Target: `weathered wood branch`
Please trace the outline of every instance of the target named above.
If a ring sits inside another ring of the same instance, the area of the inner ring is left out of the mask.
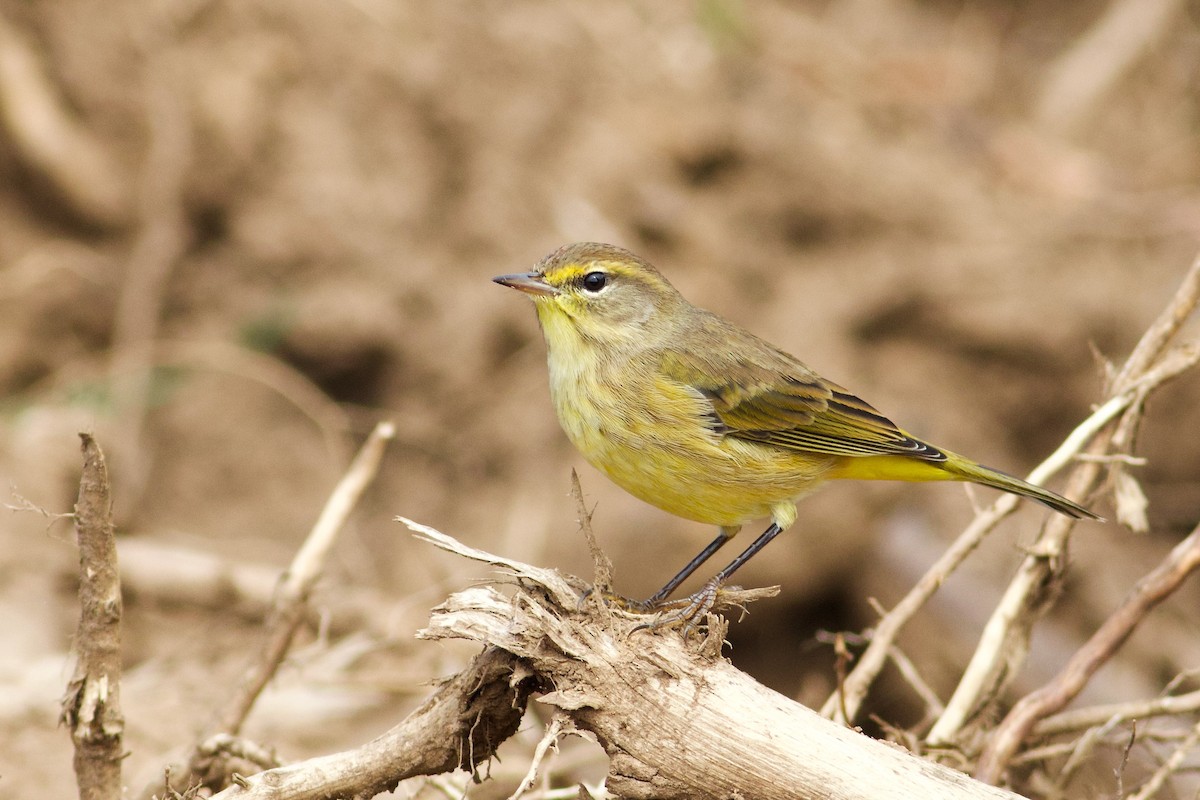
[[[477,676],[467,681],[461,675],[442,687],[417,716],[429,708],[458,709],[435,725],[404,723],[406,736],[389,733],[359,750],[259,773],[219,796],[245,800],[257,797],[283,798],[365,796],[404,777],[457,767],[456,759],[412,759],[429,747],[428,737],[462,754],[464,706],[454,693],[491,697],[511,711],[530,689],[544,692],[537,701],[554,706],[570,725],[593,734],[611,758],[607,789],[620,797],[699,800],[829,798],[941,798],[971,800],[1014,798],[1012,794],[830,721],[754,681],[719,655],[725,626],[716,623],[707,637],[686,639],[674,631],[633,630],[644,620],[590,600],[580,605],[578,588],[557,572],[534,567],[469,548],[436,531],[409,523],[428,541],[457,554],[489,563],[510,574],[515,591],[501,591],[503,586],[474,587],[455,594],[436,609],[421,639],[468,639],[486,645],[484,658],[507,658],[514,665],[491,676],[504,691],[487,692]],[[497,743],[492,736],[475,754],[490,751]],[[356,783],[353,775],[370,775],[368,785]]]
[[[534,678],[513,655],[491,648],[478,655],[469,667],[441,685],[430,699],[399,724],[357,749],[315,758],[236,779],[236,784],[213,796],[213,800],[327,800],[334,798],[368,798],[394,789],[399,782],[410,777],[439,774],[460,769],[471,769],[492,757],[497,746],[517,731],[530,693],[535,687]]]
[[[75,516],[79,555],[79,595],[81,610],[75,641],[78,660],[62,704],[61,722],[70,732],[75,748],[74,766],[81,800],[116,800],[121,796],[124,722],[120,701],[122,601],[107,467],[102,450],[90,434],[80,433],[84,462]]]

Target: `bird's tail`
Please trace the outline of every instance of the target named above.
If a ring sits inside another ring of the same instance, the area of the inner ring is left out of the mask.
[[[1035,500],[1058,512],[1077,519],[1084,518],[1101,520],[1101,517],[1080,505],[1054,492],[994,469],[976,463],[954,454],[947,453],[948,459],[941,467],[957,478],[987,486]]]

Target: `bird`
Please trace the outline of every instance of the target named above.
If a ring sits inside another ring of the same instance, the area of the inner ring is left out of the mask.
[[[797,519],[796,502],[828,480],[968,481],[1032,499],[1072,518],[1101,519],[1087,508],[1056,493],[924,441],[902,429],[867,402],[770,343],[714,313],[692,305],[654,266],[630,251],[612,244],[580,242],[559,247],[526,272],[496,276],[493,281],[531,297],[546,344],[551,399],[564,432],[585,459],[629,494],[679,517],[719,527],[717,536],[649,599],[632,604],[639,612],[678,608],[677,619],[693,619],[712,608],[720,590],[736,571]],[[770,526],[735,559],[684,601],[669,599],[676,589],[752,520],[770,518]]]

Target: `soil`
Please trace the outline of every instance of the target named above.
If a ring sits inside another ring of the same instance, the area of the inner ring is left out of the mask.
[[[413,640],[430,607],[484,574],[416,541],[392,517],[401,514],[503,555],[588,576],[592,570],[568,488],[575,468],[622,593],[648,596],[714,534],[640,503],[586,465],[560,432],[547,392],[543,344],[529,303],[488,279],[528,267],[565,241],[594,240],[626,245],[657,265],[686,296],[779,344],[922,437],[1018,475],[1038,464],[1101,399],[1106,363],[1122,361],[1176,288],[1200,239],[1200,27],[1195,7],[1181,3],[1123,64],[1114,45],[1092,69],[1068,68],[1109,4],[954,2],[537,2],[337,3],[0,0],[0,52],[29,54],[36,75],[0,75],[0,473],[14,505],[69,512],[77,491],[80,429],[93,432],[110,458],[121,542],[154,549],[145,579],[127,579],[126,638],[127,782],[137,792],[202,730],[261,645],[262,607],[223,595],[206,601],[152,584],[154,558],[212,557],[271,575],[287,566],[359,442],[379,419],[395,420],[399,435],[335,553],[315,605],[370,596],[359,625],[309,633],[245,732],[291,759],[364,742],[422,700],[430,680],[458,669],[464,654]],[[990,493],[881,483],[833,485],[803,502],[797,525],[738,575],[743,585],[783,585],[731,629],[731,660],[782,692],[819,705],[835,683],[829,630],[861,631],[902,595]],[[70,739],[56,724],[77,612],[72,527],[29,510],[4,512],[0,543],[0,795],[69,796]],[[1191,373],[1155,396],[1139,436],[1135,474],[1149,499],[1150,534],[1137,536],[1113,522],[1079,529],[1066,592],[1019,683],[1027,690],[1051,675],[1129,587],[1196,523],[1200,497],[1200,378]],[[944,700],[988,613],[1044,514],[1026,508],[975,555],[901,644]],[[1193,585],[1089,692],[1093,702],[1153,696],[1171,676],[1200,662]],[[919,721],[920,701],[895,678],[870,710],[899,727]],[[39,97],[58,110],[31,138]],[[507,796],[506,772],[471,797]],[[580,774],[604,774],[595,753]],[[1092,502],[1111,518],[1107,491]]]

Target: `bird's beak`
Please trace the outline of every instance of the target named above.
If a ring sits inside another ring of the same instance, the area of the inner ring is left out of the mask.
[[[497,276],[492,279],[495,283],[519,290],[533,296],[553,296],[559,294],[558,289],[546,283],[535,273],[519,273]]]

